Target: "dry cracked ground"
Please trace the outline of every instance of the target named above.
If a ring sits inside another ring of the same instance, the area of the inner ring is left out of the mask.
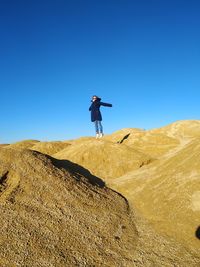
[[[42,142],[35,140],[27,140],[12,144],[1,144],[0,149],[0,208],[1,224],[0,247],[0,266],[4,267],[27,266],[39,267],[80,266],[127,266],[176,267],[200,266],[200,135],[200,121],[179,121],[161,128],[146,131],[141,129],[131,128],[122,129],[98,140],[91,137],[84,137],[74,140],[47,142]]]

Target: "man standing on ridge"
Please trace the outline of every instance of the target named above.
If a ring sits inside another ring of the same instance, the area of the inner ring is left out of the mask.
[[[96,138],[102,137],[103,135],[103,128],[101,123],[102,119],[102,116],[100,110],[100,106],[112,107],[112,104],[105,103],[101,102],[101,98],[97,97],[99,96],[94,95],[92,98],[92,103],[89,109],[90,112],[91,110],[91,121],[94,122],[95,126],[96,136]]]

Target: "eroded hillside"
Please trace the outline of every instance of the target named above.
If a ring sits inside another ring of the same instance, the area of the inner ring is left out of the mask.
[[[92,140],[75,143],[63,150],[61,150],[57,153],[53,155],[55,158],[62,159],[67,159],[76,163],[90,170],[93,174],[106,180],[107,183],[109,179],[119,177],[131,170],[137,169],[146,164],[149,164],[154,159],[141,152],[135,149],[122,144],[114,143],[106,140],[102,140],[90,139]]]
[[[154,225],[159,230],[172,236],[182,242],[194,247],[199,248],[199,241],[195,236],[195,231],[200,223],[200,185],[199,181],[200,173],[200,139],[195,139],[181,147],[172,153],[167,155],[158,161],[153,162],[150,166],[146,166],[141,170],[131,172],[113,181],[112,186],[124,194]]]
[[[34,140],[27,140],[9,145],[1,145],[0,150],[0,213],[2,220],[2,234],[0,238],[0,265],[5,266],[138,266],[168,267],[175,266],[185,267],[192,266],[197,267],[200,263],[200,258],[198,230],[200,226],[200,188],[199,184],[200,170],[199,164],[200,158],[200,121],[180,121],[164,127],[147,131],[133,128],[122,129],[99,140],[91,137],[87,137],[60,142],[41,142]],[[122,194],[116,192],[106,187],[106,184]],[[36,151],[53,156],[44,155]]]
[[[104,186],[104,183],[99,179],[89,175],[87,171],[77,167],[69,162],[58,161],[47,157],[37,152],[26,150],[7,149],[2,148],[0,151],[0,212],[1,222],[0,255],[1,261],[4,266],[101,266],[105,263],[109,266],[118,266],[116,265],[132,266],[134,251],[136,247],[138,238],[136,228],[130,214],[128,203],[123,197]],[[81,173],[84,172],[85,176]]]

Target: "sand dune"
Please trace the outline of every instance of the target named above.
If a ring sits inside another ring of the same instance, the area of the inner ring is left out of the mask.
[[[52,155],[60,151],[61,150],[62,150],[70,145],[70,143],[58,141],[54,141],[52,142],[39,142],[35,144],[31,147],[31,150],[33,150],[43,153],[43,154]]]
[[[138,240],[136,228],[130,214],[128,204],[125,199],[118,194],[103,186],[103,183],[99,180],[93,180],[84,176],[80,172],[76,173],[72,163],[66,161],[61,162],[54,159],[45,157],[44,155],[33,151],[23,150],[1,149],[0,153],[1,167],[0,169],[1,179],[0,211],[1,221],[0,254],[1,260],[7,262],[11,265],[28,266],[101,266],[105,263],[110,266],[125,265],[130,267],[133,262],[133,254]]]
[[[118,143],[127,145],[128,146],[142,152],[147,155],[154,158],[158,158],[177,146],[180,142],[175,138],[170,137],[158,130],[159,131],[149,131],[139,130],[128,128],[127,129],[123,129],[112,134],[113,135],[105,136],[105,139],[114,142],[117,140]]]
[[[156,229],[163,233],[170,235],[181,242],[197,249],[199,249],[199,241],[195,236],[195,230],[200,223],[200,186],[199,182],[200,172],[200,139],[196,139],[175,150],[166,156],[148,166],[144,166],[141,170],[131,172],[117,179],[112,181],[112,186],[124,194],[142,213],[147,219],[153,223]]]
[[[141,152],[122,144],[118,144],[104,140],[99,140],[93,139],[88,141],[80,142],[75,143],[65,149],[60,151],[52,156],[56,158],[61,159],[67,159],[74,162],[79,164],[88,169],[95,175],[102,178],[106,179],[107,182],[113,178],[119,177],[124,174],[128,171],[139,168],[144,165],[149,163],[154,159]]]
[[[170,137],[175,138],[179,140],[185,139],[189,139],[193,138],[200,137],[200,120],[181,120],[183,121],[178,121],[161,128],[151,130],[151,132],[157,133],[156,132],[162,133]]]
[[[168,267],[175,266],[186,267],[191,266],[196,267],[200,265],[200,254],[198,233],[200,225],[200,187],[199,183],[200,171],[200,121],[179,121],[167,126],[147,131],[141,129],[129,128],[120,130],[99,140],[92,137],[87,137],[59,142],[40,142],[36,140],[27,140],[8,145],[1,145],[0,154],[0,211],[1,221],[0,250],[0,266],[109,266],[128,266],[132,267],[161,266]],[[112,186],[110,190],[106,185]]]
[[[21,141],[7,145],[6,147],[9,148],[28,149],[32,147],[36,144],[40,142],[37,140],[24,140],[22,141]]]

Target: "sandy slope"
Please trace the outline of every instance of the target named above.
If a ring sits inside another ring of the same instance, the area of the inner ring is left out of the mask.
[[[147,164],[153,160],[150,156],[148,156],[141,152],[122,144],[115,143],[104,140],[99,140],[93,139],[88,141],[80,142],[75,143],[65,149],[60,151],[52,156],[56,158],[61,159],[67,159],[74,162],[79,164],[88,169],[95,175],[107,180],[105,181],[109,183],[109,179],[119,177],[124,174],[128,171],[139,168],[144,165]]]
[[[142,152],[150,157],[154,158],[158,158],[177,146],[179,145],[179,141],[177,138],[171,137],[161,131],[147,131],[129,128],[126,128],[104,137],[104,139],[109,140],[113,142],[116,142],[127,145],[128,147],[133,148],[137,150]]]
[[[70,146],[70,143],[58,141],[54,141],[52,142],[39,142],[33,145],[31,148],[33,150],[43,153],[43,154],[52,155],[60,151],[61,150],[65,149],[66,147]]]
[[[182,120],[170,124],[166,126],[156,129],[151,130],[152,133],[161,133],[173,138],[180,140],[193,138],[200,137],[200,120]]]
[[[141,169],[134,172],[131,172],[117,179],[112,181],[112,186],[124,194],[142,213],[146,218],[154,224],[155,228],[162,232],[191,247],[199,248],[199,241],[195,236],[195,231],[200,223],[200,185],[199,181],[200,173],[200,139],[196,139],[189,142],[183,142],[180,146],[164,156],[160,160],[153,162],[150,166],[145,166]]]
[[[23,149],[28,149],[32,147],[36,144],[40,142],[37,140],[24,140],[22,141],[21,141],[10,144],[7,145],[7,148],[14,148],[18,149],[16,148]]]
[[[0,213],[1,221],[0,254],[1,261],[7,262],[7,266],[101,266],[105,263],[109,266],[132,266],[134,252],[138,239],[135,225],[131,217],[128,204],[126,200],[118,194],[105,187],[102,181],[93,177],[85,170],[81,169],[69,162],[60,162],[33,151],[8,149],[1,149],[0,154],[0,159],[1,163],[0,168]],[[85,176],[81,173],[84,172]]]
[[[106,187],[101,179],[93,176],[84,168],[68,161],[60,161],[46,156],[38,152],[27,150],[10,149],[2,148],[0,152],[0,207],[1,225],[0,248],[0,266],[23,266],[43,267],[54,266],[120,266],[124,267],[163,266],[197,266],[198,260],[193,253],[174,241],[158,235],[144,219],[130,207],[126,199],[118,193]]]
[[[186,267],[191,266],[198,267],[200,263],[199,239],[195,236],[196,229],[200,226],[200,187],[199,183],[200,171],[200,121],[179,121],[161,128],[147,131],[131,128],[120,130],[100,140],[88,137],[62,142],[41,142],[33,140],[27,140],[13,144],[0,147],[0,213],[2,224],[0,240],[0,266],[124,266]],[[130,206],[124,197],[106,187],[104,182],[97,177],[105,178],[105,182],[128,198]],[[34,150],[58,157],[53,159]],[[85,167],[73,163],[65,159],[69,159]],[[92,172],[95,176],[91,175],[88,170]],[[26,150],[22,148],[28,148],[33,150]]]

